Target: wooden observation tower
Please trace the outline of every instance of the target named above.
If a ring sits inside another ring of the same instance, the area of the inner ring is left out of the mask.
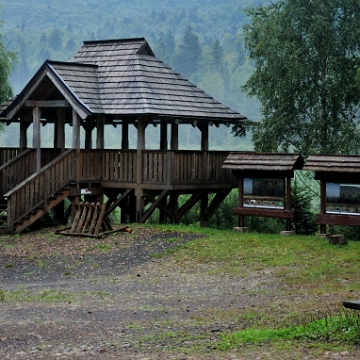
[[[60,221],[66,221],[68,215],[64,210],[64,199],[69,198],[74,208],[84,196],[86,201],[106,202],[106,215],[120,206],[122,222],[145,222],[155,209],[159,209],[160,221],[176,223],[192,206],[201,201],[200,221],[203,226],[222,201],[236,184],[231,171],[220,169],[229,152],[209,151],[209,126],[230,125],[246,118],[215,100],[156,58],[145,38],[85,42],[70,62],[46,61],[17,97],[2,106],[0,116],[7,124],[19,123],[19,148],[0,148],[0,232],[11,233],[21,232],[32,223],[51,210]],[[201,133],[200,151],[179,150],[179,132],[184,124]],[[159,126],[159,146],[155,150],[146,148],[146,129],[150,126]],[[54,148],[42,148],[41,127],[51,125],[54,133]],[[118,142],[111,144],[111,148],[105,148],[104,131],[106,126],[112,129],[120,128]],[[133,149],[129,148],[129,127],[136,128],[137,146]],[[65,146],[65,125],[72,126],[71,146]],[[178,201],[179,194],[191,194],[186,203],[179,206]],[[32,143],[27,134],[31,124],[33,134]]]

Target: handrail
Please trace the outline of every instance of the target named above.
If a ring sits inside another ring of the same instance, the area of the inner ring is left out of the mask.
[[[0,167],[0,196],[12,189],[15,186],[24,180],[29,176],[35,171],[34,162],[34,157],[35,151],[32,149],[27,149],[19,154],[15,157],[10,160]]]
[[[75,150],[69,149],[63,153],[40,170],[29,177],[3,196],[7,199],[8,215],[8,225],[11,230],[15,223],[22,219],[25,216],[41,206],[46,207],[47,200],[52,196],[61,190],[73,180],[74,176],[73,155]]]
[[[0,167],[0,172],[4,170],[4,169],[8,167],[19,160],[19,159],[23,157],[29,153],[36,150],[33,149],[31,148],[29,149],[27,149],[20,153],[16,156],[1,166]]]

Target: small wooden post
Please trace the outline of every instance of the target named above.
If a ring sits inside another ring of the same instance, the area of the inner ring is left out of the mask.
[[[74,179],[77,183],[80,179],[80,119],[78,115],[74,109],[73,108],[72,119],[73,125],[73,129],[72,148],[76,150],[73,167],[74,165],[74,173],[75,179]]]

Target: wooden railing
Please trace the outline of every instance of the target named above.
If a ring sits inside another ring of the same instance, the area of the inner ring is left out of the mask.
[[[204,152],[200,151],[176,151],[142,150],[142,162],[141,183],[152,184],[185,184],[205,182],[228,182],[232,181],[232,172],[220,169],[229,152],[213,151]],[[133,183],[137,181],[136,175],[137,165],[137,150],[81,150],[79,163],[81,167],[80,174],[80,181],[106,181],[129,182]]]
[[[172,180],[173,184],[199,182],[228,182],[232,181],[232,175],[231,171],[222,170],[221,167],[229,152],[211,151],[206,152],[196,151],[175,151],[173,154],[173,173]]]
[[[136,150],[81,150],[80,155],[80,162],[81,170],[80,181],[108,181],[131,182],[136,182]]]
[[[22,152],[18,155],[14,157],[10,160],[0,167],[0,197],[15,187],[35,172],[35,150],[29,149]]]
[[[7,198],[8,216],[8,225],[11,230],[15,223],[28,214],[41,206],[46,207],[47,200],[70,183],[74,178],[74,150],[68,150],[57,158],[41,169],[41,171],[35,173],[10,191],[3,195],[6,200]]]
[[[14,158],[20,153],[20,149],[18,148],[14,148],[11,147],[7,148],[0,148],[0,167],[4,165],[6,163]]]

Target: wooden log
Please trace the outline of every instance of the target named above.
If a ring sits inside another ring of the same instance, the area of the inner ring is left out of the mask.
[[[101,203],[96,203],[95,207],[94,208],[93,214],[90,226],[89,231],[90,234],[94,234],[95,227],[99,212],[100,204]]]
[[[75,232],[77,227],[77,224],[79,220],[81,213],[81,208],[80,204],[75,204],[76,214],[74,219],[73,222],[71,229],[70,233],[71,232]]]
[[[94,232],[95,235],[98,235],[100,231],[102,225],[105,212],[106,208],[106,203],[103,203],[101,207],[101,210],[98,218],[97,221]]]
[[[83,230],[83,226],[86,219],[89,206],[89,204],[87,201],[85,204],[81,203],[80,205],[82,208],[82,214],[76,230],[76,232],[84,232],[85,228]]]

